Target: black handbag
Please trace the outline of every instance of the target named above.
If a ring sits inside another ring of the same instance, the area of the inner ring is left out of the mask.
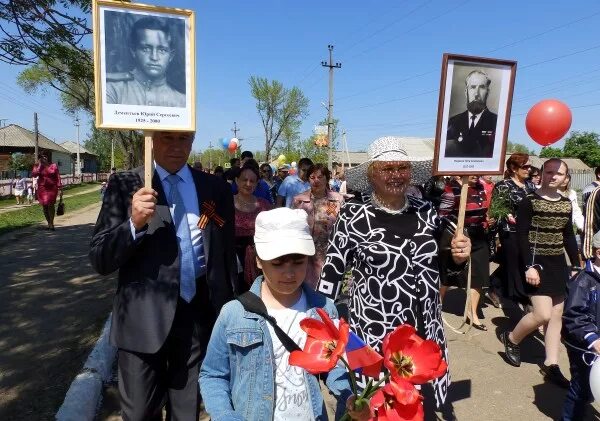
[[[65,211],[65,205],[63,201],[63,196],[61,191],[60,195],[59,200],[57,207],[56,214],[57,216],[61,216],[64,215]]]
[[[276,319],[269,315],[265,305],[261,298],[249,291],[237,296],[237,300],[241,303],[245,310],[254,313],[263,317],[270,323],[273,328],[276,335],[287,351],[291,353],[292,351],[301,350],[299,346],[295,343],[293,339],[288,336],[277,324]]]

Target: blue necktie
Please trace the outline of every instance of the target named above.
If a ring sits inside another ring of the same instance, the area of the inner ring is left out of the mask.
[[[169,198],[169,202],[174,208],[173,217],[180,250],[180,295],[182,299],[189,303],[196,294],[194,258],[190,229],[188,223],[185,207],[177,186],[181,179],[179,175],[173,173],[167,177],[167,180],[171,186]]]

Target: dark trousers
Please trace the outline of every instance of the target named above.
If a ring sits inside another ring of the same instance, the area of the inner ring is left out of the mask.
[[[589,406],[588,404],[593,400],[589,382],[591,367],[586,364],[582,359],[583,352],[573,349],[567,345],[567,350],[570,366],[571,379],[565,400],[561,419],[564,421],[578,421],[586,419],[585,414]]]
[[[149,354],[118,349],[118,376],[122,415],[123,421],[162,420],[162,408],[166,403],[167,420],[186,421],[198,421],[200,402],[198,381],[199,367],[204,357],[214,322],[216,317],[208,299],[208,292],[205,281],[198,280],[196,296],[189,304],[179,297],[172,327],[166,341],[157,353]]]

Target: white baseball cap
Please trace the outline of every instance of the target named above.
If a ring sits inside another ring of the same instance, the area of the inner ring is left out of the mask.
[[[257,255],[263,260],[272,260],[282,256],[291,254],[314,255],[315,251],[314,242],[307,221],[307,213],[303,210],[283,207],[267,211],[260,212],[257,217],[255,223],[255,231],[254,240]]]

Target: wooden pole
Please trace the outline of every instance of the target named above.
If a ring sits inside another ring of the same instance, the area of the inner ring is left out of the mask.
[[[469,317],[471,306],[471,296],[470,292],[471,288],[471,265],[470,258],[469,256],[467,273],[466,298],[462,324],[457,328],[449,324],[444,318],[444,322],[455,332],[465,334],[471,329],[473,321],[472,322],[473,317]],[[461,192],[459,206],[458,218],[456,227],[455,236],[459,233],[464,234],[464,223],[468,192],[468,184],[469,176],[462,176]],[[460,330],[467,324],[467,319],[469,319],[468,328],[464,331]]]
[[[459,209],[456,233],[464,234],[464,223],[468,192],[468,184],[469,176],[462,176],[461,196],[460,197]],[[471,328],[473,321],[472,322],[473,317],[468,317],[471,307],[471,296],[470,292],[471,286],[471,267],[470,256],[467,261],[468,267],[467,278],[465,307],[463,315],[463,325],[467,322],[467,318],[469,318],[470,325],[467,331]]]
[[[144,187],[151,187],[152,185],[153,164],[152,143],[152,131],[144,131],[145,146],[144,149]]]

